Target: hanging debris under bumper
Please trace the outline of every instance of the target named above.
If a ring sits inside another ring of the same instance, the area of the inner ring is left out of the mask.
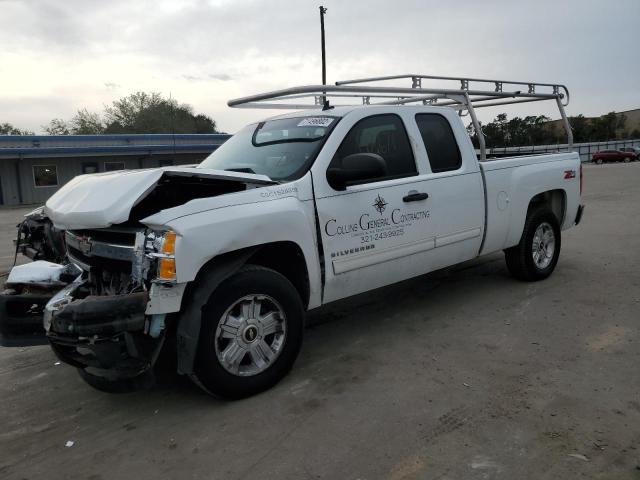
[[[97,374],[114,379],[133,377],[149,369],[154,363],[165,337],[154,338],[145,334],[149,318],[144,314],[149,298],[147,291],[120,295],[95,296],[86,294],[85,281],[78,280],[59,292],[49,301],[44,312],[44,324],[49,342],[57,356],[64,362],[79,368],[90,368]]]
[[[56,293],[79,276],[80,270],[74,265],[60,265],[46,261],[36,261],[31,263],[14,267],[9,274],[4,290],[0,295],[0,346],[19,347],[41,345],[48,343],[43,323],[43,317],[45,306]]]

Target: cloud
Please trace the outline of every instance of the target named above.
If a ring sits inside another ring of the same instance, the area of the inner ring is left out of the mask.
[[[113,0],[95,3],[84,0],[41,0],[37,1],[3,1],[0,19],[0,64],[3,68],[0,104],[22,105],[22,110],[3,111],[5,122],[18,112],[23,128],[37,129],[50,120],[81,108],[97,109],[122,95],[141,90],[160,92],[192,105],[195,111],[211,115],[224,130],[235,131],[248,121],[261,119],[270,112],[230,109],[225,105],[228,99],[299,84],[320,83],[319,22],[317,4],[292,0],[237,1],[225,0]],[[539,0],[533,8],[528,3],[488,0],[478,9],[476,0],[460,0],[455,4],[433,0],[349,0],[322,0],[328,11],[326,17],[328,80],[403,73],[455,75],[567,83],[573,97],[567,113],[592,115],[640,107],[640,62],[630,61],[637,36],[640,1],[599,2]],[[536,104],[526,104],[507,112],[557,115],[552,105],[538,112]],[[495,113],[484,108],[479,115],[487,117]],[[41,103],[43,98],[53,98],[57,101]]]
[[[223,74],[213,74],[211,73],[206,75],[206,77],[198,75],[192,75],[184,74],[180,77],[191,82],[197,82],[204,81],[208,79],[223,81],[229,81],[233,79],[233,77],[227,74],[221,73]]]
[[[209,74],[208,77],[212,79],[223,81],[228,81],[233,80],[233,77],[227,74],[221,73],[223,74]]]

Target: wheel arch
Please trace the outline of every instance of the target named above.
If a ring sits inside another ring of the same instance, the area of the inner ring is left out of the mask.
[[[504,246],[508,248],[518,244],[523,232],[526,219],[532,210],[543,205],[547,205],[557,218],[558,222],[562,230],[567,211],[567,192],[563,189],[551,189],[544,191],[530,194],[528,201],[523,198],[521,203],[515,209],[512,213],[512,215],[516,214],[515,221],[511,226]]]
[[[539,193],[535,195],[530,199],[527,210],[527,217],[533,208],[537,208],[538,206],[547,205],[556,217],[560,226],[563,225],[566,213],[567,194],[565,190],[561,189],[555,189]]]
[[[290,241],[279,241],[258,246],[245,263],[259,265],[274,270],[286,277],[291,282],[298,292],[305,308],[309,307],[310,297],[310,281],[307,266],[303,252],[300,246],[294,242]]]
[[[286,277],[297,290],[306,310],[310,300],[310,286],[309,275],[304,255],[301,247],[293,241],[280,241],[256,245],[238,250],[224,253],[209,260],[200,268],[194,280],[187,285],[182,302],[183,307],[178,317],[176,332],[176,341],[178,373],[183,374],[191,374],[193,370],[200,332],[201,312],[211,293],[227,278],[234,274],[245,264],[255,264],[274,270]]]

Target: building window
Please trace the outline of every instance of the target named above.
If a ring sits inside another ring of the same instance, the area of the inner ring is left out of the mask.
[[[37,165],[33,167],[34,183],[35,187],[54,187],[58,185],[57,168],[55,165]]]
[[[125,163],[123,162],[105,162],[104,164],[104,168],[106,172],[112,171],[123,170],[125,169]]]
[[[98,164],[95,162],[87,162],[82,164],[82,173],[85,174],[91,174],[99,172],[98,168]]]

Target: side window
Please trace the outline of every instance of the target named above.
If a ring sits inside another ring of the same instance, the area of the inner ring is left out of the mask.
[[[382,178],[375,178],[376,181],[386,179],[417,175],[417,170],[412,150],[404,124],[399,116],[392,114],[384,114],[367,117],[361,120],[354,125],[343,141],[331,162],[330,167],[342,168],[342,159],[349,155],[359,153],[375,153],[382,157],[386,165],[387,175]]]
[[[459,169],[461,165],[461,156],[455,136],[447,119],[443,116],[439,114],[416,114],[416,122],[427,152],[432,172],[436,173],[455,170]]]

